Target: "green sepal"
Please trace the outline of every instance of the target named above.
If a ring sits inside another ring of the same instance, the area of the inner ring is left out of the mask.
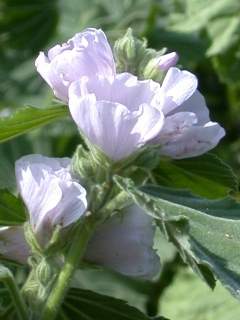
[[[137,76],[141,79],[148,79],[150,78],[145,69],[146,67],[153,58],[158,57],[166,52],[166,49],[164,48],[158,52],[153,49],[147,48],[147,39],[140,39],[134,36],[131,28],[129,28],[123,37],[119,38],[115,43],[114,48],[114,53],[118,72],[129,72]]]

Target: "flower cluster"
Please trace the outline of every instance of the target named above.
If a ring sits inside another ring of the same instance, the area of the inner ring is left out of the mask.
[[[47,57],[41,52],[36,61],[37,70],[51,87],[57,97],[68,103],[71,114],[79,129],[90,142],[100,148],[110,159],[117,161],[127,157],[146,144],[159,144],[159,154],[179,159],[201,155],[216,146],[225,133],[223,128],[217,123],[210,121],[207,107],[204,99],[197,89],[198,82],[196,77],[192,73],[175,67],[178,57],[175,52],[153,59],[155,67],[164,70],[166,74],[161,85],[151,80],[139,80],[133,75],[129,73],[117,73],[112,52],[105,36],[101,30],[88,29],[82,33],[76,35],[65,44],[61,46],[57,45],[48,52]]]
[[[112,51],[105,35],[101,30],[88,29],[76,35],[65,44],[56,46],[49,50],[46,56],[42,51],[36,60],[36,68],[52,89],[56,97],[67,103],[73,119],[87,143],[100,149],[111,161],[116,162],[127,158],[144,146],[159,145],[159,157],[163,155],[178,159],[200,155],[216,146],[225,133],[223,128],[217,123],[211,122],[204,98],[197,89],[197,79],[191,72],[179,70],[176,66],[178,58],[176,53],[167,54],[152,60],[148,68],[160,68],[165,75],[161,83],[149,79],[141,80],[131,73],[117,73]],[[47,158],[40,155],[30,155],[22,158],[16,162],[16,174],[18,190],[26,206],[29,216],[29,222],[39,244],[44,248],[50,240],[57,226],[66,231],[73,223],[86,216],[88,205],[87,190],[72,176],[70,168],[70,159]],[[159,270],[159,260],[152,248],[154,235],[153,219],[145,214],[140,208],[135,205],[124,209],[121,216],[112,216],[99,227],[88,244],[85,259],[105,266],[128,275],[150,277]],[[0,253],[11,259],[26,263],[30,250],[24,238],[23,226],[0,228]]]

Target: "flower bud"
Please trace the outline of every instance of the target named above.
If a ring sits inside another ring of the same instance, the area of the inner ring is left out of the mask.
[[[71,169],[74,175],[81,178],[85,186],[88,182],[90,182],[94,181],[95,177],[94,163],[90,160],[89,159],[89,154],[82,145],[79,145],[76,150],[73,156],[71,163]]]
[[[31,227],[39,243],[42,247],[46,247],[48,243],[51,239],[57,226],[63,228],[73,223],[85,214],[87,206],[86,191],[78,182],[74,181],[70,173],[70,159],[66,158],[59,159],[57,158],[50,158],[39,155],[29,155],[23,157],[17,161],[15,166],[18,189],[25,204],[28,210]]]
[[[146,40],[141,40],[133,36],[132,28],[129,28],[124,36],[116,41],[114,47],[114,51],[117,67],[117,72],[130,72],[138,76],[139,67],[142,60],[152,57],[153,50],[146,49],[147,45]]]
[[[176,64],[178,60],[178,56],[176,52],[172,52],[167,54],[154,57],[149,61],[143,71],[143,78],[147,79],[151,79],[159,82],[163,82],[162,81],[166,73],[170,67],[174,67]]]
[[[36,267],[36,280],[44,286],[49,286],[52,279],[52,281],[53,281],[55,274],[56,276],[57,270],[57,269],[54,264],[51,260],[45,257],[42,257],[42,258]]]
[[[176,63],[177,64],[179,57],[177,53],[176,52],[172,52],[161,56],[157,59],[157,63],[160,69],[166,71],[171,67],[175,67]]]
[[[73,156],[71,163],[71,169],[73,173],[84,185],[88,191],[96,184],[101,184],[105,182],[109,174],[109,168],[111,163],[107,157],[99,150],[94,146],[89,144],[90,150],[87,150],[81,145],[78,146]]]

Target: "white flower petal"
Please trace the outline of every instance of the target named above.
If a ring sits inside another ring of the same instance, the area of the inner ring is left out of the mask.
[[[134,205],[129,208],[120,216],[115,215],[102,225],[98,229],[93,236],[88,245],[85,257],[86,260],[99,264],[117,271],[126,275],[147,278],[152,278],[159,270],[160,265],[159,258],[153,249],[152,250],[153,244],[154,232],[153,219],[149,216],[141,209]]]
[[[216,146],[220,140],[225,134],[224,129],[217,123],[209,122],[203,126],[192,126],[181,135],[174,137],[162,146],[160,150],[161,154],[177,159],[181,159],[185,158],[194,157],[202,154],[210,150]]]
[[[136,76],[129,73],[122,73],[116,75],[115,79],[103,78],[104,77],[98,78],[83,78],[80,80],[75,82],[72,86],[73,87],[71,91],[74,91],[74,94],[80,97],[86,95],[90,94],[94,94],[97,101],[107,101],[122,104],[130,110],[134,110],[138,109],[140,104],[146,104],[153,105],[153,99],[157,94],[160,89],[160,85],[158,83],[151,80],[145,80],[139,81]]]
[[[49,219],[52,219],[54,225],[60,224],[64,227],[69,225],[76,221],[86,210],[87,206],[86,194],[86,190],[78,183],[74,181],[61,181],[60,184],[61,189],[65,191],[64,192],[61,201],[54,210],[55,211],[49,212]]]
[[[45,81],[46,81],[53,91],[55,96],[59,98],[59,99],[63,101],[67,101],[68,91],[68,89],[64,84],[60,75],[55,70],[52,66],[49,60],[44,54],[43,52],[40,52],[35,62],[35,65],[37,70]]]
[[[182,72],[179,68],[171,67],[168,71],[164,79],[160,92],[159,99],[160,107],[164,113],[166,115],[173,110],[179,106],[189,98],[190,98],[195,91],[197,87],[197,83],[198,83],[197,79],[193,74],[189,72],[184,70]]]
[[[191,112],[179,112],[165,118],[163,127],[158,137],[155,138],[156,142],[160,143],[162,145],[166,144],[172,141],[176,141],[183,133],[191,127],[198,122],[198,120],[195,114]]]
[[[154,108],[144,104],[139,106],[138,110],[131,112],[123,105],[107,101],[96,101],[95,95],[89,95],[84,98],[80,98],[75,93],[75,83],[70,87],[69,94],[69,106],[72,117],[80,129],[90,141],[92,143],[96,145],[110,158],[116,161],[125,158],[142,146],[148,141],[154,138],[161,130],[163,123],[163,114]]]
[[[214,148],[225,134],[224,129],[218,124],[210,121],[208,108],[207,108],[205,100],[197,89],[192,96],[176,109],[173,110],[166,116],[163,128],[156,140],[160,143],[161,146],[160,153],[178,159],[193,157],[198,156]]]
[[[209,115],[209,111],[206,105],[206,102],[202,94],[197,90],[196,90],[192,96],[187,100],[179,107],[175,110],[173,111],[180,112],[186,111],[188,112],[192,112],[197,115],[196,116],[198,120],[198,125],[202,125],[205,124],[210,121]]]
[[[115,80],[103,79],[99,79],[95,82],[84,77],[79,81],[72,83],[69,89],[69,108],[72,116],[79,128],[88,139],[92,143],[96,145],[110,158],[115,161],[128,157],[139,148],[159,134],[163,124],[163,113],[155,107],[155,97],[160,89],[159,84],[152,81],[138,81],[136,77],[128,73],[124,73],[116,76]]]
[[[112,85],[111,92],[111,96],[106,98],[106,100],[119,103],[124,105],[130,110],[138,109],[139,105],[146,104],[151,105],[154,97],[160,89],[160,85],[158,83],[151,80],[143,80],[139,81],[135,76],[129,73],[122,73],[117,75]],[[101,98],[97,100],[102,100]]]

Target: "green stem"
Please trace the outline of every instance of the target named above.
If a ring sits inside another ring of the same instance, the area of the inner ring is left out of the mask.
[[[129,196],[125,191],[121,191],[119,194],[110,201],[107,204],[104,208],[103,208],[107,215],[110,211],[110,213],[116,210],[116,209],[120,210],[132,204],[132,201]]]
[[[75,231],[75,233],[72,239],[72,245],[71,245],[66,258],[65,263],[59,274],[55,284],[47,300],[42,313],[41,320],[53,320],[56,318],[58,311],[63,299],[66,292],[68,288],[72,277],[79,264],[80,260],[83,256],[88,242],[97,225],[96,221],[92,220],[92,216],[89,216],[86,220],[81,223]]]
[[[22,320],[27,320],[29,319],[26,306],[21,294],[13,277],[10,273],[8,277],[7,277],[3,280],[6,287],[10,293],[13,303],[15,306],[18,316],[19,319]]]

